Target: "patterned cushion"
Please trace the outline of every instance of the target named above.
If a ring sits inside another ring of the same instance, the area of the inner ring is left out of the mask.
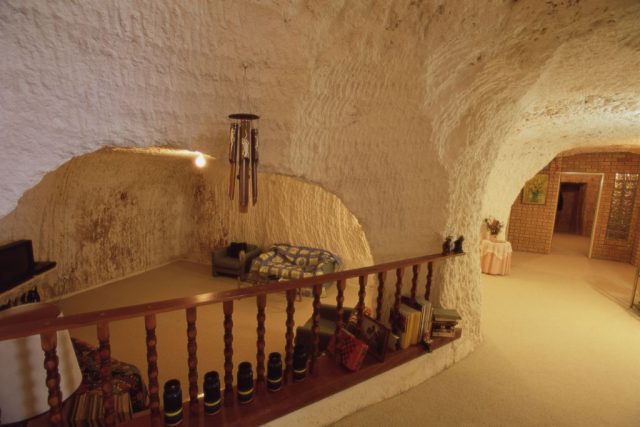
[[[251,271],[265,278],[274,277],[285,279],[296,279],[309,277],[324,274],[323,269],[339,265],[340,261],[336,256],[327,251],[316,248],[299,247],[286,244],[274,244],[267,252],[263,253],[253,260],[251,267]]]

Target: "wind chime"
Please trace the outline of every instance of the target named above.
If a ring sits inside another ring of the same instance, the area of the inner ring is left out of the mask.
[[[249,181],[251,180],[252,205],[256,205],[258,193],[257,181],[258,155],[258,128],[252,124],[258,120],[260,116],[250,113],[236,113],[228,116],[232,121],[230,128],[229,152],[230,174],[229,197],[233,201],[235,192],[235,181],[239,180],[239,213],[247,213],[249,201]],[[241,104],[245,99],[248,106],[248,111],[252,110],[247,92],[247,72],[248,64],[243,64],[244,71]]]
[[[227,116],[233,121],[230,128],[229,159],[231,168],[230,175],[229,197],[233,201],[235,192],[235,181],[239,180],[239,211],[242,213],[248,213],[249,195],[249,182],[251,179],[251,186],[252,204],[256,205],[258,193],[257,182],[258,152],[258,131],[257,127],[253,127],[253,121],[258,120],[259,116],[248,113],[238,113]]]

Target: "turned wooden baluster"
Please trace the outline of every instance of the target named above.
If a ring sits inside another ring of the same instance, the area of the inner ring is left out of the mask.
[[[198,392],[197,351],[197,344],[196,339],[197,333],[196,324],[197,314],[196,307],[191,307],[186,309],[187,331],[187,336],[188,340],[187,344],[189,375],[188,373],[189,384],[190,410],[192,414],[198,414]]]
[[[432,284],[433,267],[433,263],[432,262],[428,262],[427,269],[427,279],[425,293],[425,298],[426,300],[430,300],[430,296]]]
[[[357,307],[357,316],[358,329],[360,330],[362,325],[362,321],[364,316],[366,288],[368,277],[367,275],[363,276],[359,276],[359,289],[358,298],[359,296]]]
[[[344,312],[343,308],[344,298],[344,292],[346,283],[343,279],[337,280],[336,313],[336,322],[335,333],[337,339],[338,333],[344,324],[343,318]]]
[[[145,316],[146,341],[148,370],[148,376],[149,406],[152,418],[160,417],[160,408],[159,389],[158,378],[157,355],[156,347],[157,343],[157,340],[155,332],[156,326],[156,318],[155,314]]]
[[[421,265],[417,264],[412,266],[412,270],[413,274],[412,276],[411,297],[412,301],[415,302],[416,300],[416,294],[417,290],[418,278],[420,270],[420,266]]]
[[[387,272],[383,271],[378,273],[378,290],[376,310],[376,320],[380,321],[382,318],[382,312],[384,293],[384,286],[386,278]]]
[[[310,373],[314,373],[315,364],[318,356],[319,350],[319,333],[320,311],[320,300],[322,289],[322,284],[318,284],[313,287],[313,309],[312,320],[313,348],[311,358],[310,367],[309,369]]]
[[[108,426],[115,426],[116,422],[115,417],[115,406],[112,387],[112,379],[109,334],[109,324],[106,322],[101,322],[97,324],[97,332],[99,343],[100,370],[101,378],[101,388],[103,396],[104,425]]]
[[[41,347],[45,354],[44,367],[46,371],[46,385],[48,389],[48,403],[50,407],[49,416],[49,426],[62,427],[64,423],[62,412],[62,394],[60,388],[60,377],[58,369],[58,358],[56,353],[57,339],[57,332],[48,332],[40,334],[41,340]]]
[[[286,332],[285,336],[286,340],[285,351],[285,369],[284,382],[288,383],[289,377],[293,371],[293,342],[294,336],[293,332],[294,322],[294,314],[295,310],[294,303],[296,295],[296,289],[286,290],[287,307],[286,310],[287,315],[286,322]]]
[[[261,294],[256,297],[257,307],[258,311],[257,316],[257,356],[256,354],[257,362],[257,382],[259,387],[263,387],[266,381],[265,378],[265,335],[265,318],[266,320],[265,310],[267,298],[267,294]]]
[[[225,388],[224,392],[225,396],[225,405],[227,406],[232,405],[233,399],[233,349],[232,345],[233,341],[233,337],[232,333],[233,323],[232,317],[233,311],[233,301],[223,301],[224,323],[224,356],[225,360],[224,367],[225,373],[224,378],[225,384]]]
[[[394,301],[393,309],[390,314],[390,321],[392,326],[392,330],[396,333],[398,333],[397,326],[397,321],[399,313],[400,307],[400,300],[402,288],[403,283],[402,282],[404,274],[404,267],[396,268],[396,279],[397,277],[396,285]]]

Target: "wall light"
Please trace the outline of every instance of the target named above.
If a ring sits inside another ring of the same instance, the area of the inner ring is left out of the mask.
[[[203,168],[206,164],[207,163],[205,158],[203,154],[199,152],[198,151],[197,155],[194,160],[195,165],[199,168]]]

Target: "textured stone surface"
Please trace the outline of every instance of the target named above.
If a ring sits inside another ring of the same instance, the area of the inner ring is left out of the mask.
[[[104,146],[172,146],[198,150],[222,159],[226,152],[227,114],[242,108],[243,64],[247,65],[247,86],[255,111],[261,114],[262,164],[264,170],[298,177],[317,184],[339,197],[362,225],[376,261],[438,251],[444,234],[465,234],[471,257],[451,263],[437,274],[445,281],[439,293],[443,303],[462,310],[471,340],[479,340],[478,233],[482,218],[490,214],[506,221],[511,204],[525,181],[563,150],[584,146],[638,144],[640,73],[640,7],[636,0],[474,1],[297,1],[177,2],[170,0],[147,2],[86,1],[76,2],[30,0],[0,2],[0,48],[7,59],[0,67],[2,94],[0,121],[0,216],[12,210],[22,193],[68,159]]]
[[[260,181],[261,203],[247,215],[240,216],[235,205],[231,206],[227,198],[228,169],[215,161],[210,161],[206,169],[200,170],[193,165],[193,153],[168,150],[105,150],[75,158],[47,176],[21,199],[17,209],[0,220],[0,241],[24,238],[34,240],[34,256],[39,260],[50,259],[58,263],[51,296],[61,296],[156,267],[173,260],[186,258],[210,264],[211,250],[230,241],[247,241],[267,246],[275,242],[285,242],[325,248],[341,256],[347,269],[372,264],[371,251],[360,224],[339,199],[322,188],[290,177],[262,173]]]
[[[36,260],[52,260],[58,263],[56,282],[52,284],[53,296],[64,295],[108,281],[139,272],[188,255],[194,236],[193,218],[195,217],[193,195],[199,177],[193,171],[191,159],[126,153],[103,150],[71,160],[47,176],[35,187],[26,193],[15,210],[0,220],[0,241],[24,238],[33,240]]]
[[[294,178],[272,174],[260,174],[258,184],[259,203],[249,208],[248,214],[238,214],[238,188],[232,202],[228,196],[229,170],[227,164],[217,161],[210,163],[204,171],[200,185],[196,190],[196,204],[199,208],[199,215],[195,221],[197,240],[199,246],[195,252],[197,261],[210,262],[210,249],[231,241],[244,241],[254,243],[265,248],[274,243],[281,242],[323,248],[339,255],[343,262],[343,268],[354,268],[373,264],[373,259],[369,245],[359,222],[337,197],[317,185],[306,183]]]

